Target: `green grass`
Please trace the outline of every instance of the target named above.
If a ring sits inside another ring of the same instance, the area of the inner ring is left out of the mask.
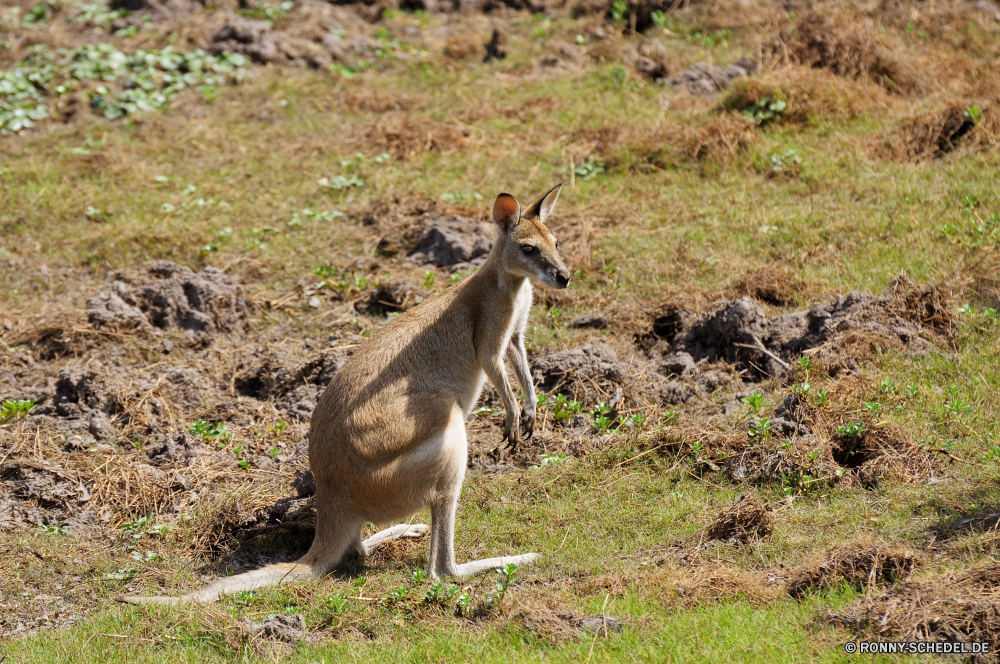
[[[612,60],[572,73],[539,74],[531,68],[547,44],[532,35],[540,23],[521,16],[511,21],[510,58],[491,65],[456,63],[426,52],[387,61],[348,80],[329,72],[254,68],[246,83],[221,88],[211,104],[191,93],[168,111],[113,122],[90,116],[0,140],[0,322],[33,319],[76,307],[101,286],[104,275],[158,258],[223,268],[244,281],[258,305],[318,280],[317,266],[335,267],[349,280],[399,274],[423,283],[424,273],[374,251],[380,230],[361,225],[359,212],[385,194],[457,195],[460,204],[485,211],[500,190],[526,199],[566,180],[554,223],[576,276],[562,320],[597,306],[654,307],[669,293],[699,293],[710,299],[745,270],[778,264],[813,286],[792,309],[806,308],[813,299],[855,289],[881,294],[896,275],[944,283],[977,308],[961,314],[955,343],[920,356],[885,351],[863,366],[864,399],[883,402],[881,415],[934,447],[954,441],[936,471],[946,484],[814,489],[787,496],[777,484],[745,488],[666,453],[623,464],[641,451],[625,445],[529,470],[468,477],[459,508],[456,545],[460,561],[506,553],[541,552],[541,566],[523,570],[495,616],[475,621],[407,602],[398,607],[376,600],[412,583],[412,572],[425,566],[426,542],[303,587],[260,591],[249,608],[228,600],[210,608],[133,608],[112,602],[126,583],[104,576],[137,567],[135,589],[174,593],[203,584],[201,573],[236,567],[231,559],[189,549],[199,522],[178,522],[169,534],[97,538],[35,531],[1,534],[7,581],[1,602],[48,602],[37,595],[59,596],[88,613],[71,626],[6,640],[0,647],[8,662],[409,661],[696,662],[854,662],[841,648],[850,635],[822,619],[857,598],[856,590],[838,587],[796,603],[774,587],[699,588],[687,599],[676,588],[697,573],[669,555],[670,546],[696,536],[735,497],[748,490],[775,507],[774,539],[745,548],[719,543],[702,552],[703,560],[764,580],[862,532],[922,549],[937,525],[998,508],[997,461],[984,456],[999,444],[997,386],[1000,382],[1000,323],[986,314],[970,285],[975,260],[996,261],[997,237],[987,240],[987,251],[972,246],[977,221],[1000,212],[996,151],[961,153],[921,166],[890,164],[870,155],[869,144],[919,108],[948,100],[933,95],[892,111],[839,122],[817,119],[801,127],[778,123],[761,131],[759,143],[721,161],[692,161],[655,128],[703,126],[716,111],[713,102],[698,102],[650,82],[632,88],[615,83]],[[342,106],[344,92],[372,91],[421,99],[411,115],[469,128],[467,141],[405,160],[379,158],[385,149],[364,137],[377,115]],[[524,627],[522,615],[542,608],[585,615],[607,612],[626,624],[620,635],[548,638]],[[271,650],[240,635],[239,621],[288,610],[301,610],[318,641]],[[602,339],[627,347],[631,332],[571,330],[551,324],[541,303],[533,311],[528,346],[533,354]],[[322,341],[329,320],[302,306],[280,311],[257,309],[254,334]],[[707,49],[695,39],[665,38],[671,55],[683,61],[734,61],[757,38],[751,30],[735,30],[730,41]],[[987,535],[966,535],[950,543],[943,558],[925,555],[919,575],[990,560],[997,543]],[[768,154],[793,150],[804,159],[797,176],[768,174]],[[589,148],[588,133],[605,125],[620,129],[620,141],[607,151]],[[606,167],[603,174],[569,183],[570,167],[585,157]],[[920,388],[912,399],[877,394],[884,379]],[[325,596],[344,591],[354,598],[326,625]],[[544,28],[550,36],[572,41],[580,25],[565,18]],[[359,176],[365,184],[332,190],[319,179]],[[651,166],[646,157],[661,147],[678,156],[665,167]],[[948,409],[950,386],[970,408],[957,415]],[[286,549],[289,542],[276,537],[259,545],[263,554]],[[156,551],[165,559],[135,561],[132,550]],[[148,364],[166,360],[156,349],[143,349]],[[480,601],[490,578],[469,585]],[[451,283],[442,272],[430,286],[437,292]],[[671,23],[678,36],[698,25]],[[966,196],[976,196],[979,208],[962,207]],[[374,275],[356,262],[378,261]],[[786,388],[767,385],[778,402]],[[389,27],[417,20],[404,15]]]

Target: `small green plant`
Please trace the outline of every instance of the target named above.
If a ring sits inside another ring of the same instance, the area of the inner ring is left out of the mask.
[[[249,471],[251,466],[251,462],[245,459],[237,460],[237,469],[245,471]]]
[[[245,607],[249,607],[253,605],[256,599],[256,595],[253,591],[245,590],[241,590],[235,594],[234,599],[237,604]]]
[[[276,447],[272,447],[267,450],[267,455],[272,459],[276,459],[280,452],[280,448]]]
[[[824,407],[829,405],[829,394],[827,390],[818,390],[813,397],[813,401],[816,406]]]
[[[465,616],[469,615],[471,604],[471,596],[466,593],[460,593],[456,601],[456,616]]]
[[[416,585],[421,585],[426,577],[426,572],[418,570],[412,573],[412,582]]]
[[[761,442],[770,438],[773,433],[773,424],[770,419],[757,417],[751,419],[748,431],[749,438],[756,442]]]
[[[799,384],[794,385],[792,388],[793,393],[803,397],[807,397],[811,390],[811,383],[807,381]]]
[[[231,433],[227,431],[225,424],[221,423],[212,423],[199,419],[192,424],[189,433],[205,441],[214,441],[231,442]]]
[[[883,379],[878,386],[878,394],[885,396],[895,395],[898,391],[894,381],[891,379]]]
[[[587,161],[577,166],[574,170],[575,175],[582,180],[587,181],[605,173],[605,165],[590,160]]]
[[[341,613],[349,601],[343,592],[335,594],[327,596],[324,601],[323,608],[330,613]]]
[[[549,310],[547,315],[551,322],[554,327],[558,327],[561,323],[561,311],[558,307],[553,307]]]
[[[283,433],[287,427],[287,423],[283,421],[279,421],[268,427],[271,432],[274,433],[275,437],[280,438]]]
[[[359,176],[346,177],[341,175],[337,175],[330,178],[324,177],[319,179],[317,183],[320,187],[336,191],[340,191],[352,187],[362,188],[365,184],[364,179]]]
[[[511,583],[516,579],[518,568],[517,564],[509,563],[505,566],[495,570],[495,575],[496,590],[495,594],[488,594],[486,600],[490,606],[497,606],[502,602]]]
[[[664,426],[672,426],[676,424],[679,420],[679,413],[675,410],[668,410],[661,416],[660,423]]]
[[[972,409],[972,405],[964,401],[960,398],[954,395],[949,401],[944,404],[944,408],[951,416],[960,418]]]
[[[559,394],[552,400],[551,408],[553,415],[557,421],[561,421],[570,419],[574,416],[581,413],[585,410],[585,406],[582,402],[569,398],[563,394]]]
[[[905,393],[907,398],[914,399],[920,395],[921,391],[919,385],[907,385],[905,388]]]
[[[757,125],[765,125],[780,118],[787,109],[787,103],[779,98],[768,95],[764,97],[755,103],[741,110],[741,113]]]
[[[744,397],[740,400],[747,408],[749,412],[756,414],[767,402],[766,398],[759,392],[756,392]]]
[[[548,465],[558,463],[567,458],[567,455],[562,453],[555,454],[543,454],[539,455],[540,461],[540,465],[533,465],[528,467],[529,470],[536,470]]]
[[[873,401],[869,402],[863,402],[863,407],[867,414],[872,417],[878,417],[881,412],[882,408],[882,404],[878,402]]]
[[[645,429],[647,422],[647,415],[640,413],[635,413],[627,419],[624,425],[631,429],[640,432]]]
[[[263,21],[273,26],[273,22],[283,17],[294,8],[294,2],[290,0],[286,0],[277,5],[267,2],[260,1],[253,4],[252,8],[244,8],[239,11],[240,14],[247,17]]]
[[[794,149],[790,149],[785,152],[772,152],[768,154],[768,159],[769,169],[772,174],[779,174],[784,173],[792,175],[798,174],[803,163],[803,159]]]
[[[134,568],[121,568],[114,572],[105,574],[103,578],[110,580],[116,580],[128,582],[138,573],[138,570]]]
[[[655,27],[661,29],[668,28],[669,20],[665,12],[661,10],[655,10],[651,13],[650,18]]]
[[[409,592],[408,588],[404,587],[400,587],[383,596],[383,603],[388,605],[401,603],[405,600]]]
[[[629,3],[623,0],[615,0],[611,5],[608,14],[612,21],[619,23],[625,23],[627,17],[629,12]]]
[[[133,521],[123,523],[119,528],[128,534],[131,534],[134,539],[140,539],[148,526],[150,526],[153,518],[153,512],[151,509],[149,512]]]
[[[26,416],[35,406],[36,401],[30,400],[5,400],[0,405],[0,423],[2,423]]]
[[[436,273],[432,270],[428,270],[424,273],[423,282],[424,286],[429,289],[432,288],[436,280]]]
[[[795,370],[807,376],[809,375],[813,368],[813,359],[807,356],[802,356],[796,361]]]
[[[836,428],[837,435],[844,439],[859,439],[865,434],[865,425],[861,422],[849,422]]]
[[[38,526],[39,532],[48,534],[63,535],[67,535],[70,531],[69,527],[65,525],[55,524],[50,525],[42,525]]]

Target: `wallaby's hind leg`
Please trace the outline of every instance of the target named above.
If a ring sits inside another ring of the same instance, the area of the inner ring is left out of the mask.
[[[538,554],[532,553],[516,556],[507,556],[474,561],[460,565],[456,565],[454,551],[454,529],[456,509],[467,460],[467,445],[464,421],[459,414],[452,422],[445,432],[444,446],[456,452],[450,477],[443,477],[438,487],[438,496],[431,506],[431,540],[427,574],[433,578],[448,576],[464,579],[513,563],[522,566],[529,565],[539,558]]]
[[[425,536],[430,531],[430,527],[424,524],[400,524],[378,532],[361,542],[360,552],[367,556],[379,545],[386,542],[402,538],[417,538]]]

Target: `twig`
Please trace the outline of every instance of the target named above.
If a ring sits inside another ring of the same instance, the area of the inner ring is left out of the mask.
[[[736,343],[733,344],[734,346],[758,350],[777,362],[780,365],[787,370],[791,369],[790,365],[779,357],[766,349],[761,341],[756,336],[752,336],[753,339],[757,345],[752,345]]]

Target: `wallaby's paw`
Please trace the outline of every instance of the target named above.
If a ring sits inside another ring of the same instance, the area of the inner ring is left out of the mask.
[[[503,441],[509,441],[512,448],[516,448],[520,440],[520,426],[519,417],[511,413],[505,418],[504,427]]]
[[[521,432],[523,439],[530,440],[533,434],[536,416],[536,412],[533,407],[529,409],[526,405],[521,412]]]

